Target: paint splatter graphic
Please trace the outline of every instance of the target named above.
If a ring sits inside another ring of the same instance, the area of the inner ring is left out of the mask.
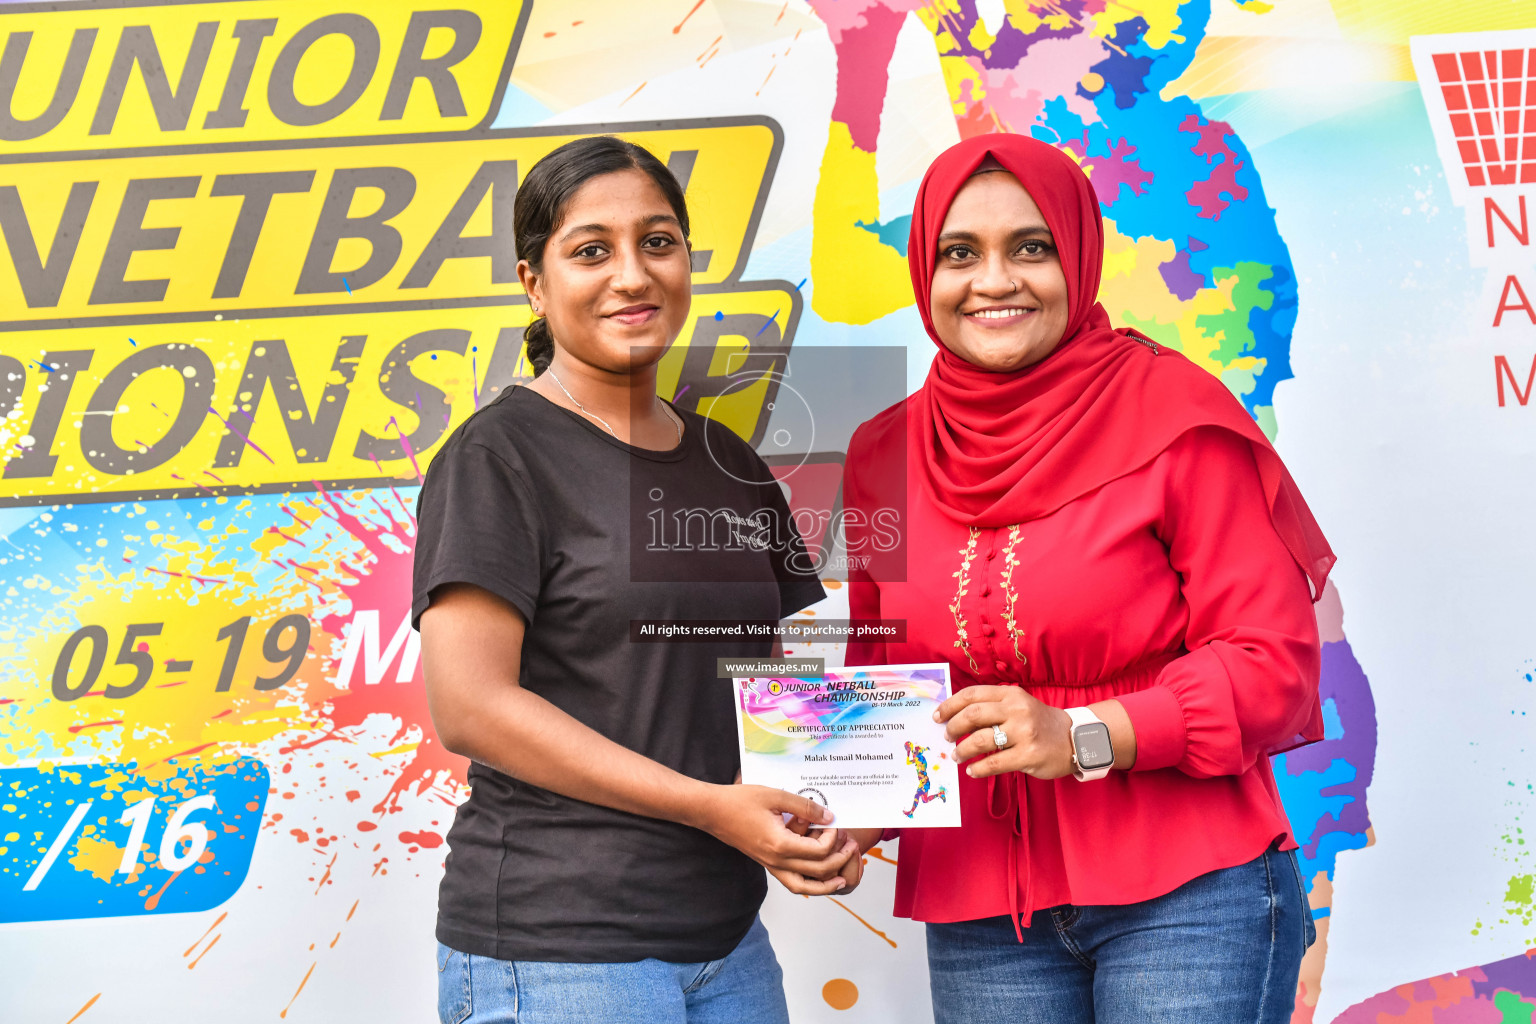
[[[1536,949],[1522,954],[1481,966],[1401,985],[1359,1003],[1334,1018],[1335,1024],[1492,1024],[1503,1022],[1530,1022],[1536,1009]]]
[[[0,564],[12,580],[3,597],[8,615],[0,629],[0,689],[6,738],[0,745],[0,767],[36,762],[209,763],[249,754],[267,763],[274,777],[265,831],[305,844],[324,857],[337,842],[379,832],[406,853],[439,849],[440,834],[378,827],[406,801],[428,801],[449,813],[459,797],[466,763],[443,750],[432,729],[420,672],[418,640],[408,624],[415,488],[386,488],[370,491],[96,506],[42,512],[9,536]],[[283,807],[308,785],[336,809],[315,822],[285,820]],[[383,768],[388,787],[365,800],[349,780],[365,760]],[[142,661],[146,678],[137,683],[134,659]]]

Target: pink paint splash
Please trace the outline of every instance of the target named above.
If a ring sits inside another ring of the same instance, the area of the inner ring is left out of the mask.
[[[827,27],[830,39],[837,53],[837,86],[831,120],[847,125],[854,146],[867,153],[875,153],[882,111],[886,97],[890,62],[899,32],[908,12],[928,6],[928,0],[810,0],[810,6]]]
[[[1191,152],[1205,157],[1208,164],[1213,162],[1218,158],[1235,158],[1235,154],[1226,142],[1226,137],[1235,136],[1235,131],[1228,123],[1220,121],[1207,121],[1194,114],[1189,114],[1178,128],[1181,133],[1191,133],[1199,136],[1199,141],[1191,148]]]
[[[1146,192],[1154,176],[1144,170],[1132,157],[1137,150],[1123,138],[1111,146],[1108,156],[1088,155],[1088,133],[1081,138],[1066,141],[1064,148],[1076,154],[1090,170],[1090,182],[1101,203],[1107,207],[1113,205],[1119,197],[1122,186],[1127,187],[1133,195],[1140,195]]]
[[[393,426],[399,437],[401,446],[407,455],[416,474],[418,483],[422,482],[423,476],[414,452],[407,436],[393,416],[389,420],[389,426]]]
[[[331,730],[303,747],[343,737],[340,732],[362,724],[370,715],[382,713],[397,720],[391,744],[403,743],[413,731],[420,730],[420,739],[404,771],[395,779],[387,795],[372,809],[379,814],[400,810],[400,799],[409,789],[418,797],[444,778],[462,786],[468,761],[444,749],[431,722],[419,660],[409,683],[395,683],[391,672],[386,683],[370,686],[357,679],[337,683],[351,688],[337,690],[330,703]],[[386,512],[388,526],[381,530],[346,509],[337,498],[317,485],[328,517],[339,525],[365,549],[366,555],[349,568],[357,581],[339,580],[337,584],[355,609],[378,610],[381,628],[392,635],[397,624],[410,612],[415,518],[406,513],[403,521]],[[333,636],[343,636],[344,617],[336,614],[320,619],[321,629]],[[403,550],[396,551],[382,539],[387,532]],[[334,674],[338,666],[332,663],[327,669]]]
[[[395,488],[369,490],[336,495],[314,481],[315,497],[280,503],[284,518],[260,531],[277,545],[268,555],[273,564],[292,570],[303,588],[313,588],[310,615],[317,625],[309,647],[319,658],[302,696],[306,729],[279,748],[282,756],[313,749],[328,762],[334,756],[341,762],[314,778],[304,773],[323,792],[333,782],[339,809],[362,799],[362,793],[346,785],[359,763],[387,753],[389,788],[372,808],[373,820],[333,819],[323,814],[296,830],[294,821],[275,829],[324,857],[379,830],[389,814],[417,808],[422,797],[454,806],[466,779],[467,761],[444,750],[431,723],[419,659],[407,683],[394,681],[402,653],[397,653],[381,682],[368,686],[361,662],[350,680],[337,678],[349,623],[358,611],[377,612],[384,645],[409,613],[416,523],[408,503]],[[399,838],[409,855],[439,848],[432,832]],[[288,786],[305,785],[290,762],[279,769]],[[374,715],[385,716],[371,723],[367,749],[359,746],[360,727]],[[287,555],[302,550],[310,564],[301,564]],[[376,726],[379,721],[388,721],[382,740]],[[313,762],[313,769],[325,769],[325,762]],[[385,859],[374,870],[384,874]]]
[[[275,465],[274,460],[270,456],[246,435],[242,433],[231,425],[228,420],[218,414],[213,408],[209,407],[208,412],[213,415],[223,423],[229,431],[241,438],[244,443],[258,453],[270,463]]]
[[[171,477],[184,483],[189,483],[203,491],[209,495],[216,498],[217,494],[207,487],[196,481],[191,481],[172,472]]]
[[[1237,173],[1247,167],[1245,163],[1228,160],[1216,166],[1208,180],[1194,183],[1184,194],[1191,204],[1200,208],[1197,216],[1207,219],[1218,220],[1231,201],[1245,201],[1248,196],[1248,190],[1236,182]]]

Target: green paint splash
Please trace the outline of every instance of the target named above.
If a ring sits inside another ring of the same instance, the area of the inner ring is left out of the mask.
[[[1536,1005],[1526,1001],[1518,994],[1508,990],[1499,990],[1494,997],[1494,1005],[1502,1013],[1501,1024],[1532,1024],[1533,1010],[1536,1010]],[[1528,881],[1531,876],[1526,876]]]
[[[1536,917],[1536,902],[1532,902],[1536,894],[1536,875],[1526,874],[1510,878],[1504,899],[1505,909],[1511,918],[1519,918],[1525,925],[1530,925]]]

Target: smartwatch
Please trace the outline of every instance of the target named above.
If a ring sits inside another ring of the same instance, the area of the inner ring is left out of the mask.
[[[1065,709],[1071,721],[1071,734],[1073,750],[1073,776],[1080,781],[1090,781],[1103,778],[1114,764],[1115,757],[1110,737],[1109,727],[1085,706]]]

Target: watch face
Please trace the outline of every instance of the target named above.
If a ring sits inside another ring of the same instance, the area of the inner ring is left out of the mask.
[[[1084,771],[1091,771],[1112,766],[1114,759],[1108,726],[1100,721],[1074,728],[1073,737],[1078,767]]]

